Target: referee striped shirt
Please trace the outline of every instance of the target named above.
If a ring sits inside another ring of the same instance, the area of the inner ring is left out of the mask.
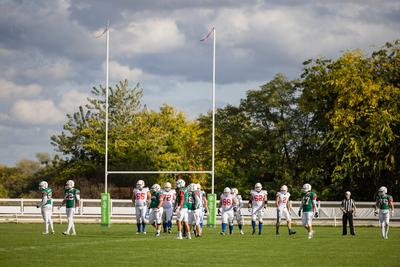
[[[355,202],[354,203],[353,199],[347,199],[347,198],[342,200],[341,206],[345,212],[346,210],[347,214],[349,212],[353,212],[356,207]]]

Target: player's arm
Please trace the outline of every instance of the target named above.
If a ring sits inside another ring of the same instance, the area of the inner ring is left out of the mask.
[[[356,211],[356,205],[353,199],[352,204],[352,208],[353,214],[355,217]]]
[[[205,209],[205,211],[207,214],[209,210],[208,209],[208,204],[207,199],[203,194],[203,205]]]
[[[292,201],[290,200],[288,201],[287,202],[287,208],[289,212],[289,214],[292,208]]]
[[[268,202],[268,194],[266,191],[264,198],[264,208],[267,208]]]
[[[252,207],[252,195],[250,194],[248,202],[248,209],[250,210]]]
[[[342,200],[340,209],[344,214],[346,212],[344,206],[344,200]]]
[[[66,194],[65,193],[64,198],[62,202],[59,207],[59,210],[66,202],[68,194]]]
[[[181,202],[177,203],[177,208],[181,209],[183,207],[184,201],[184,192],[181,190],[178,192],[180,196],[180,201]]]
[[[42,200],[38,203],[37,208],[39,208],[45,206],[45,205],[47,201],[47,197],[46,193],[42,192]]]
[[[276,201],[275,204],[276,202],[276,207],[279,207],[279,197],[277,193],[276,197]]]
[[[374,208],[374,214],[377,215],[378,214],[379,206],[379,201],[378,197],[377,197]]]
[[[238,205],[238,201],[237,197],[234,197],[233,200],[233,205],[235,212],[237,209]]]
[[[319,216],[317,205],[317,196],[315,193],[313,197],[312,203],[314,214],[314,215],[317,219]]]
[[[394,216],[394,208],[393,197],[391,196],[389,200],[390,207],[391,211],[391,216]]]
[[[301,212],[303,208],[303,202],[301,198],[300,203],[298,214],[299,218],[301,216]]]
[[[147,204],[148,210],[150,208],[151,200],[151,195],[150,191],[147,191]]]

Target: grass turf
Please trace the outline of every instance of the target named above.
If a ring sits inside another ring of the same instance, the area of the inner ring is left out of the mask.
[[[389,240],[381,240],[378,228],[369,227],[357,227],[357,237],[341,236],[341,227],[315,227],[315,238],[308,241],[305,229],[296,226],[297,234],[293,236],[288,236],[286,227],[281,227],[281,236],[275,236],[275,230],[273,226],[265,226],[263,235],[251,236],[249,227],[245,228],[245,236],[240,236],[237,231],[231,236],[223,236],[219,235],[219,229],[206,229],[202,238],[187,240],[175,240],[176,235],[163,235],[157,239],[154,235],[154,230],[149,227],[147,235],[135,235],[135,225],[114,225],[106,230],[98,225],[76,225],[78,236],[66,236],[60,235],[66,225],[56,225],[56,235],[41,236],[42,224],[0,224],[0,266],[64,266],[68,265],[83,266],[247,266],[376,266],[400,266],[400,228],[390,228]]]

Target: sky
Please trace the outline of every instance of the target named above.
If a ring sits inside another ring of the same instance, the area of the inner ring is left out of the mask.
[[[110,20],[110,86],[125,78],[132,86],[139,82],[144,91],[142,104],[156,110],[165,102],[184,112],[191,120],[211,109],[212,49],[212,38],[205,42],[198,41],[214,26],[216,30],[216,98],[217,108],[228,104],[237,105],[249,89],[255,89],[272,79],[275,74],[282,73],[291,79],[299,77],[302,69],[302,62],[310,58],[322,57],[335,58],[345,51],[359,48],[368,52],[381,46],[385,43],[399,38],[400,22],[400,1],[396,0],[328,0],[324,1],[282,0],[261,1],[257,0],[238,1],[234,0],[161,0],[157,1],[121,0],[106,1],[94,0],[39,0],[35,1],[13,0],[0,0],[0,164],[13,165],[22,158],[34,159],[37,152],[56,153],[50,143],[50,136],[61,132],[67,114],[76,111],[79,106],[85,104],[91,88],[105,83],[105,37],[96,38]]]

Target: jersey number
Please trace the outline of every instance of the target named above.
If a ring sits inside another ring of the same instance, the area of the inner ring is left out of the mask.
[[[145,199],[145,195],[147,194],[144,193],[137,193],[136,195],[136,199],[139,200],[144,200]]]
[[[223,199],[222,203],[223,203],[224,206],[230,206],[232,203],[231,199]]]
[[[165,201],[171,201],[172,196],[170,195],[165,195]]]
[[[258,202],[259,201],[264,201],[264,196],[262,195],[256,195],[255,197],[254,195],[254,200]]]
[[[74,200],[74,195],[72,193],[68,193],[67,198],[67,200]]]

